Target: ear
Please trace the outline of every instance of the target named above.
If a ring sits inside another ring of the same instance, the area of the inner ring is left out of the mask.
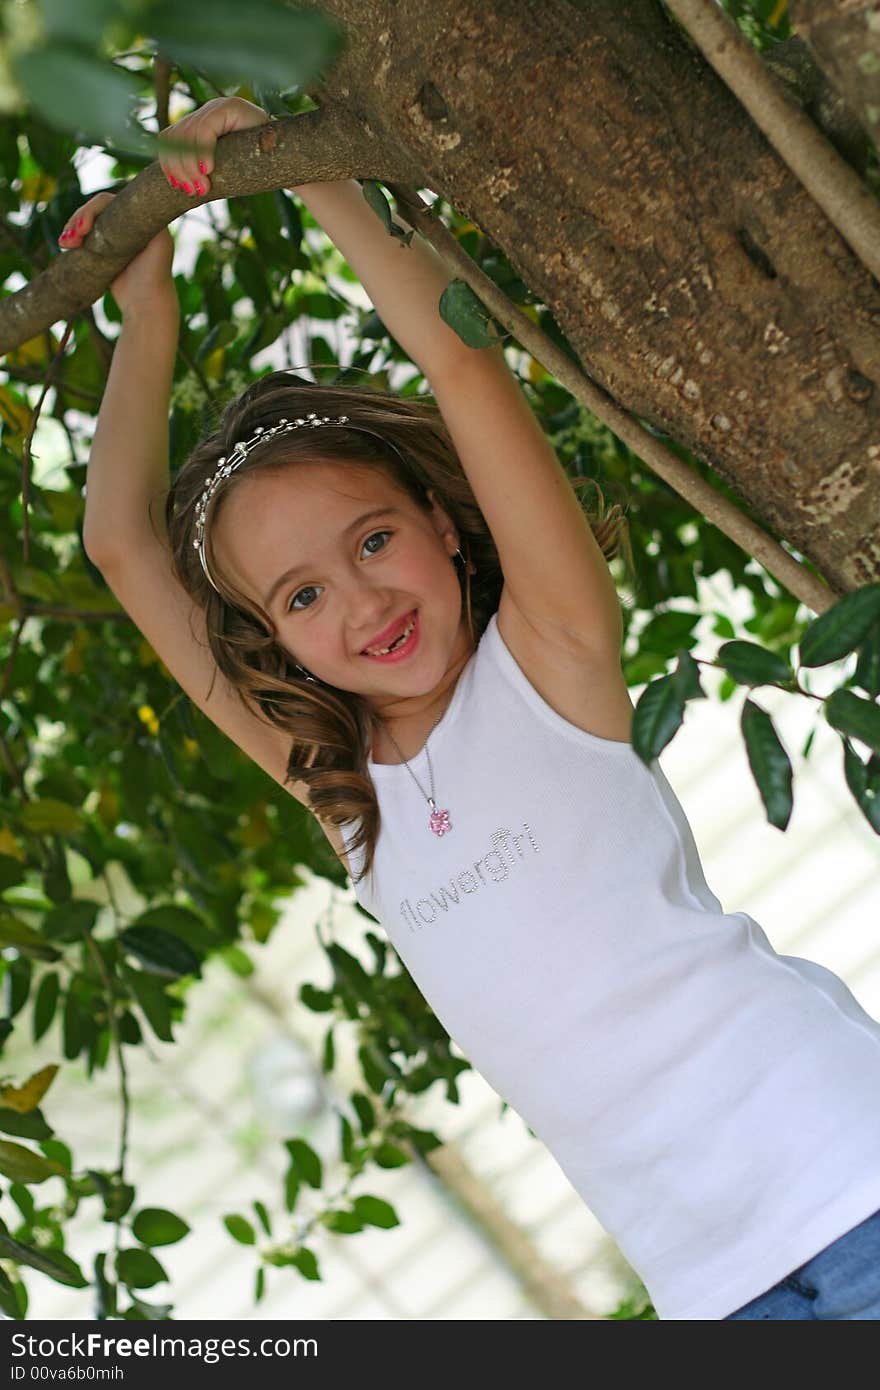
[[[433,488],[429,488],[427,494],[433,509],[432,519],[436,530],[441,539],[448,539],[454,542],[451,553],[453,555],[459,544],[458,533],[454,522],[446,510],[437,500]]]

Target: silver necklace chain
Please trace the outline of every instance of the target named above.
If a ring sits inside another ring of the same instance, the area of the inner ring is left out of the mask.
[[[446,711],[444,710],[433,725],[423,746],[427,758],[431,783],[431,796],[427,795],[404,755],[400,747],[384,720],[380,718],[380,722],[400,755],[408,771],[431,808],[431,816],[429,822],[429,826],[434,833],[441,836],[451,830],[452,826],[449,817],[449,810],[437,810],[434,795],[434,783],[433,772],[428,744],[431,735],[439,723]]]

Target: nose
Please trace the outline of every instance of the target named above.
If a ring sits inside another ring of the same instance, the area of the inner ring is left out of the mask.
[[[346,621],[349,634],[349,646],[358,653],[372,640],[373,636],[384,628],[400,613],[402,600],[396,602],[394,595],[388,590],[355,585],[346,597],[345,604]]]

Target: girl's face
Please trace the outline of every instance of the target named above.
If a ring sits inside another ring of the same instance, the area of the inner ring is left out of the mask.
[[[209,522],[214,556],[231,583],[262,605],[275,623],[278,643],[320,681],[364,696],[380,713],[398,716],[419,710],[419,697],[432,694],[450,671],[458,672],[472,650],[454,556],[459,543],[456,527],[437,501],[427,514],[381,470],[344,463],[310,461],[281,470],[253,471],[232,488]],[[415,612],[418,621],[406,655],[396,661],[381,661],[364,654],[365,647],[390,644],[384,631],[400,632]]]

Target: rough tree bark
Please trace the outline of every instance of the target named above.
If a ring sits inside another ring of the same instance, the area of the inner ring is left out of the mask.
[[[348,30],[349,46],[313,94],[321,109],[262,132],[230,136],[228,160],[217,167],[216,197],[323,178],[367,177],[431,188],[484,229],[553,312],[587,372],[627,410],[667,432],[712,465],[780,536],[804,554],[842,592],[880,577],[880,289],[716,75],[655,0],[433,0],[321,0]],[[27,335],[93,298],[141,244],[183,206],[154,170],[147,170],[107,211],[105,235],[91,253],[70,253],[44,277],[42,319]]]
[[[847,104],[875,145],[880,144],[880,10],[875,0],[790,0],[791,17],[801,39],[809,48],[818,65],[834,88],[846,95]]]

